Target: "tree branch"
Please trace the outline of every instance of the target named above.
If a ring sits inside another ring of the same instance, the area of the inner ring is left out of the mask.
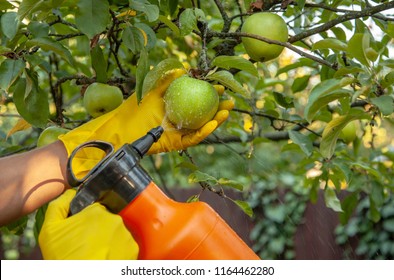
[[[293,36],[289,38],[288,43],[292,44],[293,43],[299,41],[312,35],[326,31],[339,24],[350,20],[368,16],[372,16],[375,14],[388,9],[394,8],[394,1],[391,1],[369,8],[356,12],[352,11],[348,11],[343,15],[335,19],[315,28],[310,29],[306,31]]]

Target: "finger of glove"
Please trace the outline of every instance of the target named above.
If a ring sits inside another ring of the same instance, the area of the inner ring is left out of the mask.
[[[61,220],[67,218],[69,211],[71,201],[74,197],[77,191],[73,189],[69,189],[60,196],[51,202],[50,202],[46,211],[45,218],[45,222],[49,222],[57,220]]]
[[[222,123],[228,119],[229,115],[229,111],[227,110],[221,110],[217,112],[213,119],[217,121],[217,127],[219,127]]]
[[[225,89],[224,86],[216,84],[214,85],[213,85],[219,95],[219,96],[223,95]]]
[[[184,135],[182,138],[182,143],[185,149],[186,148],[190,146],[193,146],[199,143],[203,140],[217,128],[218,124],[217,120],[212,120],[208,122],[202,127],[196,131],[190,134]]]
[[[234,108],[235,104],[233,100],[224,100],[219,103],[218,111],[222,110],[226,110],[230,111]]]

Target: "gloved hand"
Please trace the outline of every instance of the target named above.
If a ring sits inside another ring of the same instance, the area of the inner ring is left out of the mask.
[[[234,104],[232,100],[222,101],[219,105],[219,110],[212,120],[196,131],[191,132],[177,129],[166,121],[165,114],[165,105],[162,97],[171,82],[186,73],[184,69],[174,69],[166,74],[161,80],[158,86],[146,94],[138,105],[135,93],[121,104],[118,108],[91,121],[58,138],[64,143],[69,155],[77,146],[87,141],[94,140],[100,140],[112,143],[116,150],[126,143],[130,143],[146,134],[152,128],[162,125],[165,130],[158,142],[153,145],[149,151],[148,154],[177,150],[181,150],[197,144],[203,140],[227,119],[229,115],[229,110],[233,110]],[[102,156],[90,151],[90,152],[76,156],[73,161],[73,171],[77,178],[79,178],[92,168]],[[219,94],[223,94],[224,86],[215,86]]]
[[[73,260],[93,260],[112,259],[116,260],[125,259],[137,259],[139,249],[137,244],[130,233],[124,225],[121,217],[106,210],[105,207],[98,203],[93,204],[73,216],[68,217],[69,207],[70,203],[76,192],[75,190],[70,189],[49,204],[45,215],[45,219],[38,238],[40,248],[44,259]]]

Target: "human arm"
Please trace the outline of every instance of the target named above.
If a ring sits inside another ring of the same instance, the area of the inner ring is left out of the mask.
[[[4,225],[21,217],[32,212],[44,204],[50,201],[62,193],[67,187],[65,174],[67,158],[67,151],[60,140],[46,146],[23,153],[1,158],[0,159],[0,169],[3,173],[0,177],[0,226]]]

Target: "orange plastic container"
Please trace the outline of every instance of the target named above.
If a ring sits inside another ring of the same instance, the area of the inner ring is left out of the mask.
[[[148,186],[131,202],[119,213],[122,217],[125,224],[134,237],[140,248],[139,259],[144,260],[148,259],[153,260],[165,259],[171,260],[259,260],[259,258],[253,251],[209,205],[203,202],[182,203],[174,201],[168,197],[151,181]]]

